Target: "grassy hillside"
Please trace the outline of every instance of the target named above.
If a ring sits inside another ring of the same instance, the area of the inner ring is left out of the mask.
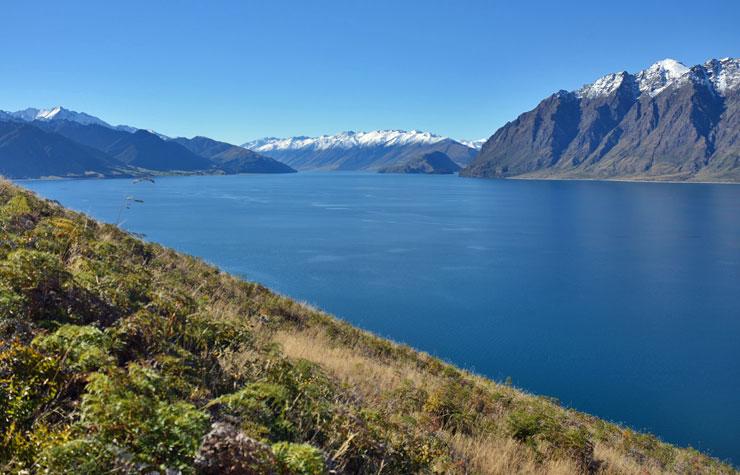
[[[5,182],[0,185],[0,473],[134,473],[172,469],[185,473],[298,474],[340,473],[736,473],[732,468],[691,449],[681,449],[588,415],[564,409],[555,402],[467,373],[432,357],[361,331],[331,316],[219,271],[199,260],[141,240],[114,227],[70,211]]]

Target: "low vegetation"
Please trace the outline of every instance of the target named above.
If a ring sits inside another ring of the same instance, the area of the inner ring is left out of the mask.
[[[114,227],[70,211],[5,182],[0,185],[0,473],[232,473],[255,474],[398,473],[736,473],[733,468],[691,449],[677,448],[646,435],[561,407],[552,401],[470,374],[429,356],[364,332],[321,312],[219,271],[199,260],[141,240]]]

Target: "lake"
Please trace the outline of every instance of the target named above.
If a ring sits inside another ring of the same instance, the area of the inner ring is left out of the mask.
[[[423,176],[336,172],[283,175],[208,176],[158,178],[154,184],[120,180],[36,181],[22,183],[44,196],[108,222],[122,222],[123,226],[152,240],[201,257],[229,271],[331,312],[361,327],[405,343],[497,380],[511,377],[515,386],[559,399],[563,404],[658,435],[666,441],[695,447],[736,463],[740,462],[740,185],[460,179],[455,176]],[[128,196],[144,201],[122,206]]]

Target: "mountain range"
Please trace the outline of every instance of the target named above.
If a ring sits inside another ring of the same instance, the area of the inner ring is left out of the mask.
[[[238,146],[204,137],[171,138],[157,132],[124,125],[114,125],[92,115],[59,107],[48,109],[30,108],[14,112],[0,111],[0,174],[13,178],[115,176],[184,173],[284,173],[299,170],[358,170],[369,171],[414,169],[413,164],[434,151],[445,155],[461,169],[460,176],[498,178],[619,179],[694,181],[740,181],[740,58],[724,58],[689,67],[673,59],[662,60],[637,73],[616,72],[572,91],[561,90],[542,100],[536,107],[502,126],[488,140],[457,140],[423,131],[383,130],[364,132],[350,131],[317,137],[261,138]]]
[[[740,181],[740,59],[725,58],[690,67],[670,59],[662,60],[635,74],[620,72],[607,75],[575,91],[560,91],[543,100],[537,107],[503,126],[485,143],[476,159],[461,172],[462,176],[488,177],[625,179],[712,181]]]
[[[375,171],[388,166],[398,165],[436,151],[444,153],[457,164],[463,166],[469,164],[477,154],[477,149],[455,140],[426,132],[394,130],[379,130],[368,132],[358,132],[350,131],[316,137],[266,138],[242,144],[243,147],[279,160],[299,170],[364,170]]]
[[[292,168],[273,159],[237,146],[202,137],[170,139],[162,134],[128,126],[113,126],[92,115],[57,107],[44,110],[31,108],[15,112],[0,112],[0,174],[14,178],[68,177],[106,177],[180,173],[206,173],[225,174],[248,173],[285,173],[296,172]]]

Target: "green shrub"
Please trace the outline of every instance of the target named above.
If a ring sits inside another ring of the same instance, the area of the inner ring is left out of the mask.
[[[230,346],[246,347],[252,343],[252,336],[245,319],[216,321],[209,315],[201,312],[188,315],[183,334],[183,345],[191,351],[206,353],[223,349]]]
[[[68,324],[63,325],[52,334],[40,336],[34,339],[33,346],[43,353],[56,356],[60,361],[63,368],[73,372],[80,371],[92,371],[115,363],[114,359],[109,353],[111,349],[111,338],[100,330],[91,326],[80,326]]]
[[[212,401],[210,405],[219,404],[225,406],[226,412],[240,417],[243,422],[242,429],[248,434],[254,437],[275,440],[294,438],[296,429],[289,418],[287,412],[289,408],[290,396],[289,391],[284,386],[268,383],[253,383],[248,385],[243,389],[234,393],[222,396]]]
[[[273,451],[283,472],[293,475],[321,475],[326,473],[324,458],[320,450],[308,444],[297,444],[286,442],[279,442],[272,445]]]
[[[100,443],[118,445],[130,453],[140,462],[170,468],[186,469],[192,465],[192,460],[208,427],[209,417],[189,403],[170,399],[171,388],[167,386],[167,380],[153,369],[136,364],[130,364],[127,370],[110,369],[103,373],[96,373],[91,376],[87,394],[82,397],[80,426],[87,433],[92,433]]]
[[[108,306],[116,309],[119,315],[132,313],[150,301],[148,295],[152,276],[142,268],[121,269],[119,265],[113,266],[105,260],[101,260],[99,255],[95,258],[90,258],[83,256],[76,256],[70,264],[70,270],[75,280],[80,287],[93,294]]]
[[[476,408],[473,402],[473,390],[469,384],[465,384],[457,380],[448,380],[445,384],[431,392],[423,406],[423,410],[431,417],[434,424],[453,433],[471,433],[475,422]]]
[[[0,353],[0,434],[0,461],[15,458],[26,459],[31,457],[32,446],[29,442],[29,436],[37,419],[41,416],[60,391],[58,365],[54,358],[47,357],[30,347],[13,342],[6,350]]]
[[[532,442],[534,437],[540,433],[543,429],[544,423],[544,419],[542,415],[533,411],[521,410],[516,410],[511,413],[508,418],[508,424],[511,436],[518,441],[524,443]]]
[[[583,427],[569,424],[564,415],[558,408],[538,404],[534,406],[515,410],[509,414],[508,423],[510,434],[514,439],[531,447],[539,452],[557,456],[562,456],[573,459],[583,467],[587,467],[593,461],[593,447],[588,433]]]
[[[23,338],[31,332],[30,322],[25,319],[25,311],[27,302],[24,296],[0,283],[0,338],[17,337]]]
[[[45,473],[68,474],[77,473],[91,475],[97,475],[110,474],[117,463],[117,459],[111,448],[95,438],[80,438],[47,447],[39,454],[38,463]]]
[[[4,205],[0,211],[3,215],[11,217],[26,214],[30,214],[32,211],[27,199],[23,194],[17,194],[9,199],[7,203]]]
[[[0,278],[9,289],[22,296],[25,300],[25,310],[31,320],[54,319],[64,319],[68,316],[65,307],[62,303],[64,298],[64,286],[69,281],[70,276],[58,256],[45,252],[22,249],[10,252],[5,261],[0,262]]]

